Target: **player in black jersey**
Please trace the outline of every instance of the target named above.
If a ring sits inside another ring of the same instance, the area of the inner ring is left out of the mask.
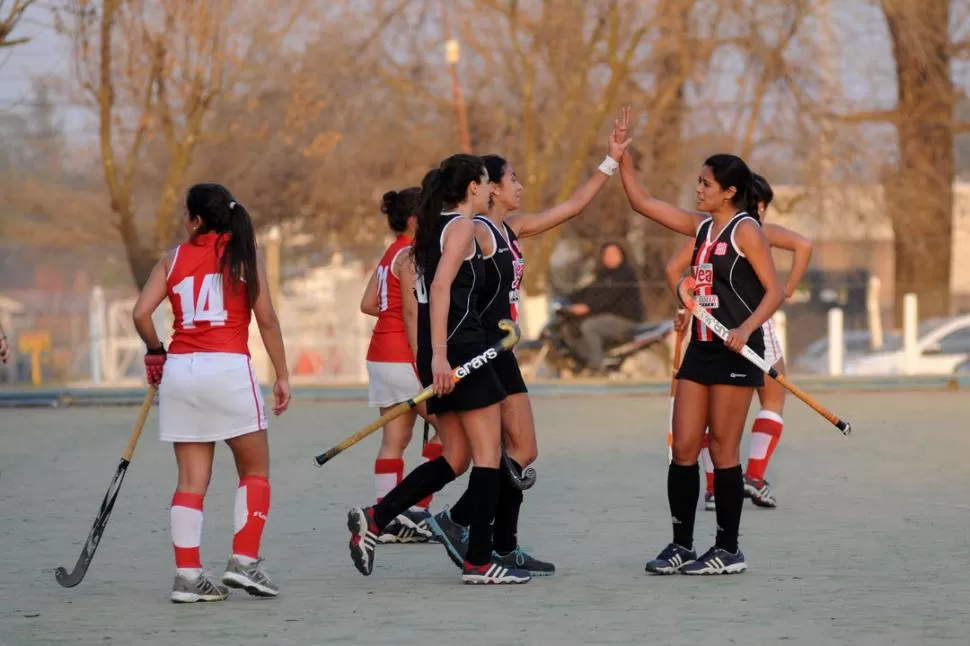
[[[618,167],[618,161],[630,142],[615,142],[611,136],[607,155],[597,171],[564,202],[538,214],[510,214],[519,208],[522,186],[512,166],[498,154],[483,156],[491,185],[491,198],[488,213],[476,217],[476,238],[484,254],[486,287],[481,304],[481,317],[489,344],[498,341],[503,334],[497,323],[504,318],[518,319],[519,289],[526,262],[518,239],[537,235],[556,227],[579,214],[598,193]],[[514,469],[520,477],[522,470],[537,458],[537,445],[534,418],[526,386],[514,354],[510,352],[501,354],[493,365],[508,396],[501,403],[502,431],[508,461],[503,461],[502,469]],[[518,520],[523,494],[507,476],[502,478],[493,532],[494,548],[500,562],[510,567],[519,567],[534,576],[555,574],[555,565],[536,559],[522,550],[517,539]],[[454,561],[461,564],[466,547],[464,527],[468,522],[474,502],[466,494],[449,510],[442,511],[429,521],[429,526],[443,543]]]
[[[467,494],[473,502],[470,516],[468,549],[463,562],[462,580],[467,583],[488,584],[525,583],[531,578],[526,572],[505,566],[493,557],[491,527],[495,514],[500,479],[501,441],[499,403],[507,396],[490,364],[477,369],[455,384],[451,369],[476,356],[487,347],[487,338],[479,314],[479,301],[484,285],[484,260],[474,236],[473,215],[488,209],[489,193],[488,175],[481,158],[460,154],[448,158],[424,178],[413,247],[418,309],[418,371],[424,386],[433,386],[436,396],[428,401],[428,413],[436,415],[438,433],[444,446],[442,456],[415,469],[374,507],[351,509],[348,515],[351,555],[357,569],[366,575],[371,574],[377,537],[392,519],[427,495],[436,492],[467,468],[470,451],[474,465],[469,480]]]
[[[786,390],[776,380],[766,378],[764,386],[757,390],[761,408],[753,422],[747,467],[744,474],[745,495],[758,507],[775,508],[777,503],[764,476],[771,457],[779,442],[783,427],[783,413]],[[771,246],[791,250],[794,255],[790,271],[785,283],[785,295],[791,297],[808,267],[812,253],[812,242],[789,229],[773,224],[765,224],[764,219],[773,198],[773,191],[766,179],[755,173],[753,188],[758,205],[758,219]],[[783,375],[786,369],[781,346],[773,323],[770,319],[763,325],[766,363]],[[694,247],[692,240],[686,244],[667,265],[668,280],[675,282],[691,264]],[[701,454],[707,482],[705,494],[705,506],[710,512],[715,509],[715,497],[713,489],[713,464],[710,458],[708,439],[706,435]],[[677,326],[688,326],[692,317],[686,313],[682,318],[678,316]]]
[[[745,344],[761,355],[765,354],[762,326],[780,306],[784,296],[770,252],[770,246],[756,218],[757,206],[752,173],[742,159],[729,154],[709,156],[703,166],[696,185],[696,208],[707,216],[688,215],[697,220],[691,270],[696,282],[695,299],[731,331],[726,343],[697,321],[677,378],[679,382],[674,404],[672,460],[668,472],[668,497],[673,523],[673,540],[656,558],[645,565],[648,572],[659,574],[723,574],[744,572],[746,561],[737,541],[744,492],[739,443],[754,390],[764,384],[764,375],[738,353]],[[699,558],[693,548],[693,529],[699,492],[698,457],[706,428],[710,429],[710,452],[715,465],[714,486],[716,500],[717,531],[715,545]],[[626,175],[623,185],[638,212],[672,211],[678,219],[686,211],[652,198],[637,195],[636,204]],[[629,112],[625,109],[620,128],[614,130],[614,138],[626,140]],[[630,164],[625,155],[620,165]]]

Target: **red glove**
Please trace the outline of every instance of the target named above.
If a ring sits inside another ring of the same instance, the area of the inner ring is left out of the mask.
[[[167,355],[164,345],[154,349],[148,348],[144,360],[147,380],[150,386],[158,386],[162,380],[163,370]]]

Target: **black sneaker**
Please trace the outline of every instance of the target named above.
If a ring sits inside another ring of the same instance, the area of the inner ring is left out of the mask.
[[[777,503],[769,487],[769,483],[765,480],[759,480],[745,476],[744,481],[744,495],[751,499],[752,503],[763,508],[777,508]]]
[[[675,543],[670,543],[664,549],[656,558],[648,562],[645,567],[647,572],[660,575],[665,575],[676,574],[687,565],[692,563],[696,560],[697,556],[695,551],[683,547]]]
[[[409,509],[396,517],[384,528],[378,539],[381,544],[398,543],[402,544],[421,543],[427,542],[434,536],[428,526],[427,519],[431,516],[427,511],[417,512]]]
[[[356,568],[365,576],[370,575],[373,569],[374,556],[379,531],[373,519],[373,507],[363,508],[355,507],[348,511],[347,526],[351,534],[349,545],[352,559]]]
[[[427,519],[428,527],[434,535],[445,547],[449,557],[458,567],[464,567],[468,546],[469,529],[452,521],[447,509]]]
[[[519,545],[515,550],[506,554],[493,553],[493,557],[494,561],[501,565],[509,568],[522,570],[533,576],[550,576],[555,574],[555,565],[551,563],[541,561],[524,552]]]
[[[747,568],[744,553],[739,549],[735,554],[715,546],[711,548],[698,559],[682,568],[681,573],[685,575],[712,575],[735,574],[744,572]]]
[[[527,572],[520,570],[506,567],[494,559],[489,563],[479,566],[464,562],[462,566],[462,581],[466,584],[486,585],[491,584],[520,584],[529,582],[532,578]]]

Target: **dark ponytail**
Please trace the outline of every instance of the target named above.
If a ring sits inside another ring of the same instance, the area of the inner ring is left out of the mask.
[[[403,233],[407,231],[409,218],[415,214],[421,193],[421,187],[411,187],[400,191],[388,191],[383,195],[382,200],[381,212],[387,216],[389,226],[395,233]]]
[[[414,258],[415,267],[419,273],[423,271],[427,258],[427,249],[433,242],[436,218],[442,213],[443,206],[440,188],[440,170],[436,168],[427,172],[421,182],[421,192],[416,212],[417,222],[412,254]]]
[[[414,240],[413,251],[416,269],[422,274],[426,266],[429,248],[438,242],[435,237],[437,219],[446,207],[454,207],[466,200],[469,184],[473,182],[479,183],[487,173],[485,165],[480,157],[464,154],[456,154],[442,161],[439,167],[428,172],[422,181],[421,195],[417,209],[417,228]]]
[[[752,176],[753,178],[752,189],[755,196],[755,209],[758,202],[763,202],[766,209],[770,206],[774,196],[773,190],[765,178],[759,174],[753,172]]]
[[[747,198],[745,201],[745,211],[761,225],[761,218],[759,213],[758,204],[760,200],[757,192],[753,187],[749,187],[747,191]]]
[[[250,306],[255,302],[259,292],[259,285],[257,271],[255,230],[249,213],[232,195],[226,188],[218,184],[196,184],[189,189],[186,198],[186,208],[191,216],[199,216],[201,223],[198,233],[228,234],[225,241],[216,249],[219,256],[219,270],[227,280],[230,289],[235,289],[244,284]]]

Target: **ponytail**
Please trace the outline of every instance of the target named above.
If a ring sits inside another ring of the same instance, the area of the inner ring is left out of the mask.
[[[416,211],[417,223],[413,247],[413,253],[416,270],[419,274],[423,272],[427,259],[427,252],[429,245],[434,244],[433,240],[436,220],[440,215],[444,206],[441,188],[441,174],[438,168],[429,171],[422,180],[421,193]]]
[[[744,207],[748,215],[755,219],[760,224],[762,223],[759,212],[758,204],[760,200],[760,196],[753,186],[750,186],[746,191],[746,196],[744,202],[745,206]]]
[[[252,220],[247,210],[239,203],[231,200],[229,207],[231,214],[229,225],[229,236],[220,259],[220,270],[223,275],[228,277],[229,285],[234,287],[244,282],[250,307],[255,302],[259,292],[256,253],[257,244]]]

